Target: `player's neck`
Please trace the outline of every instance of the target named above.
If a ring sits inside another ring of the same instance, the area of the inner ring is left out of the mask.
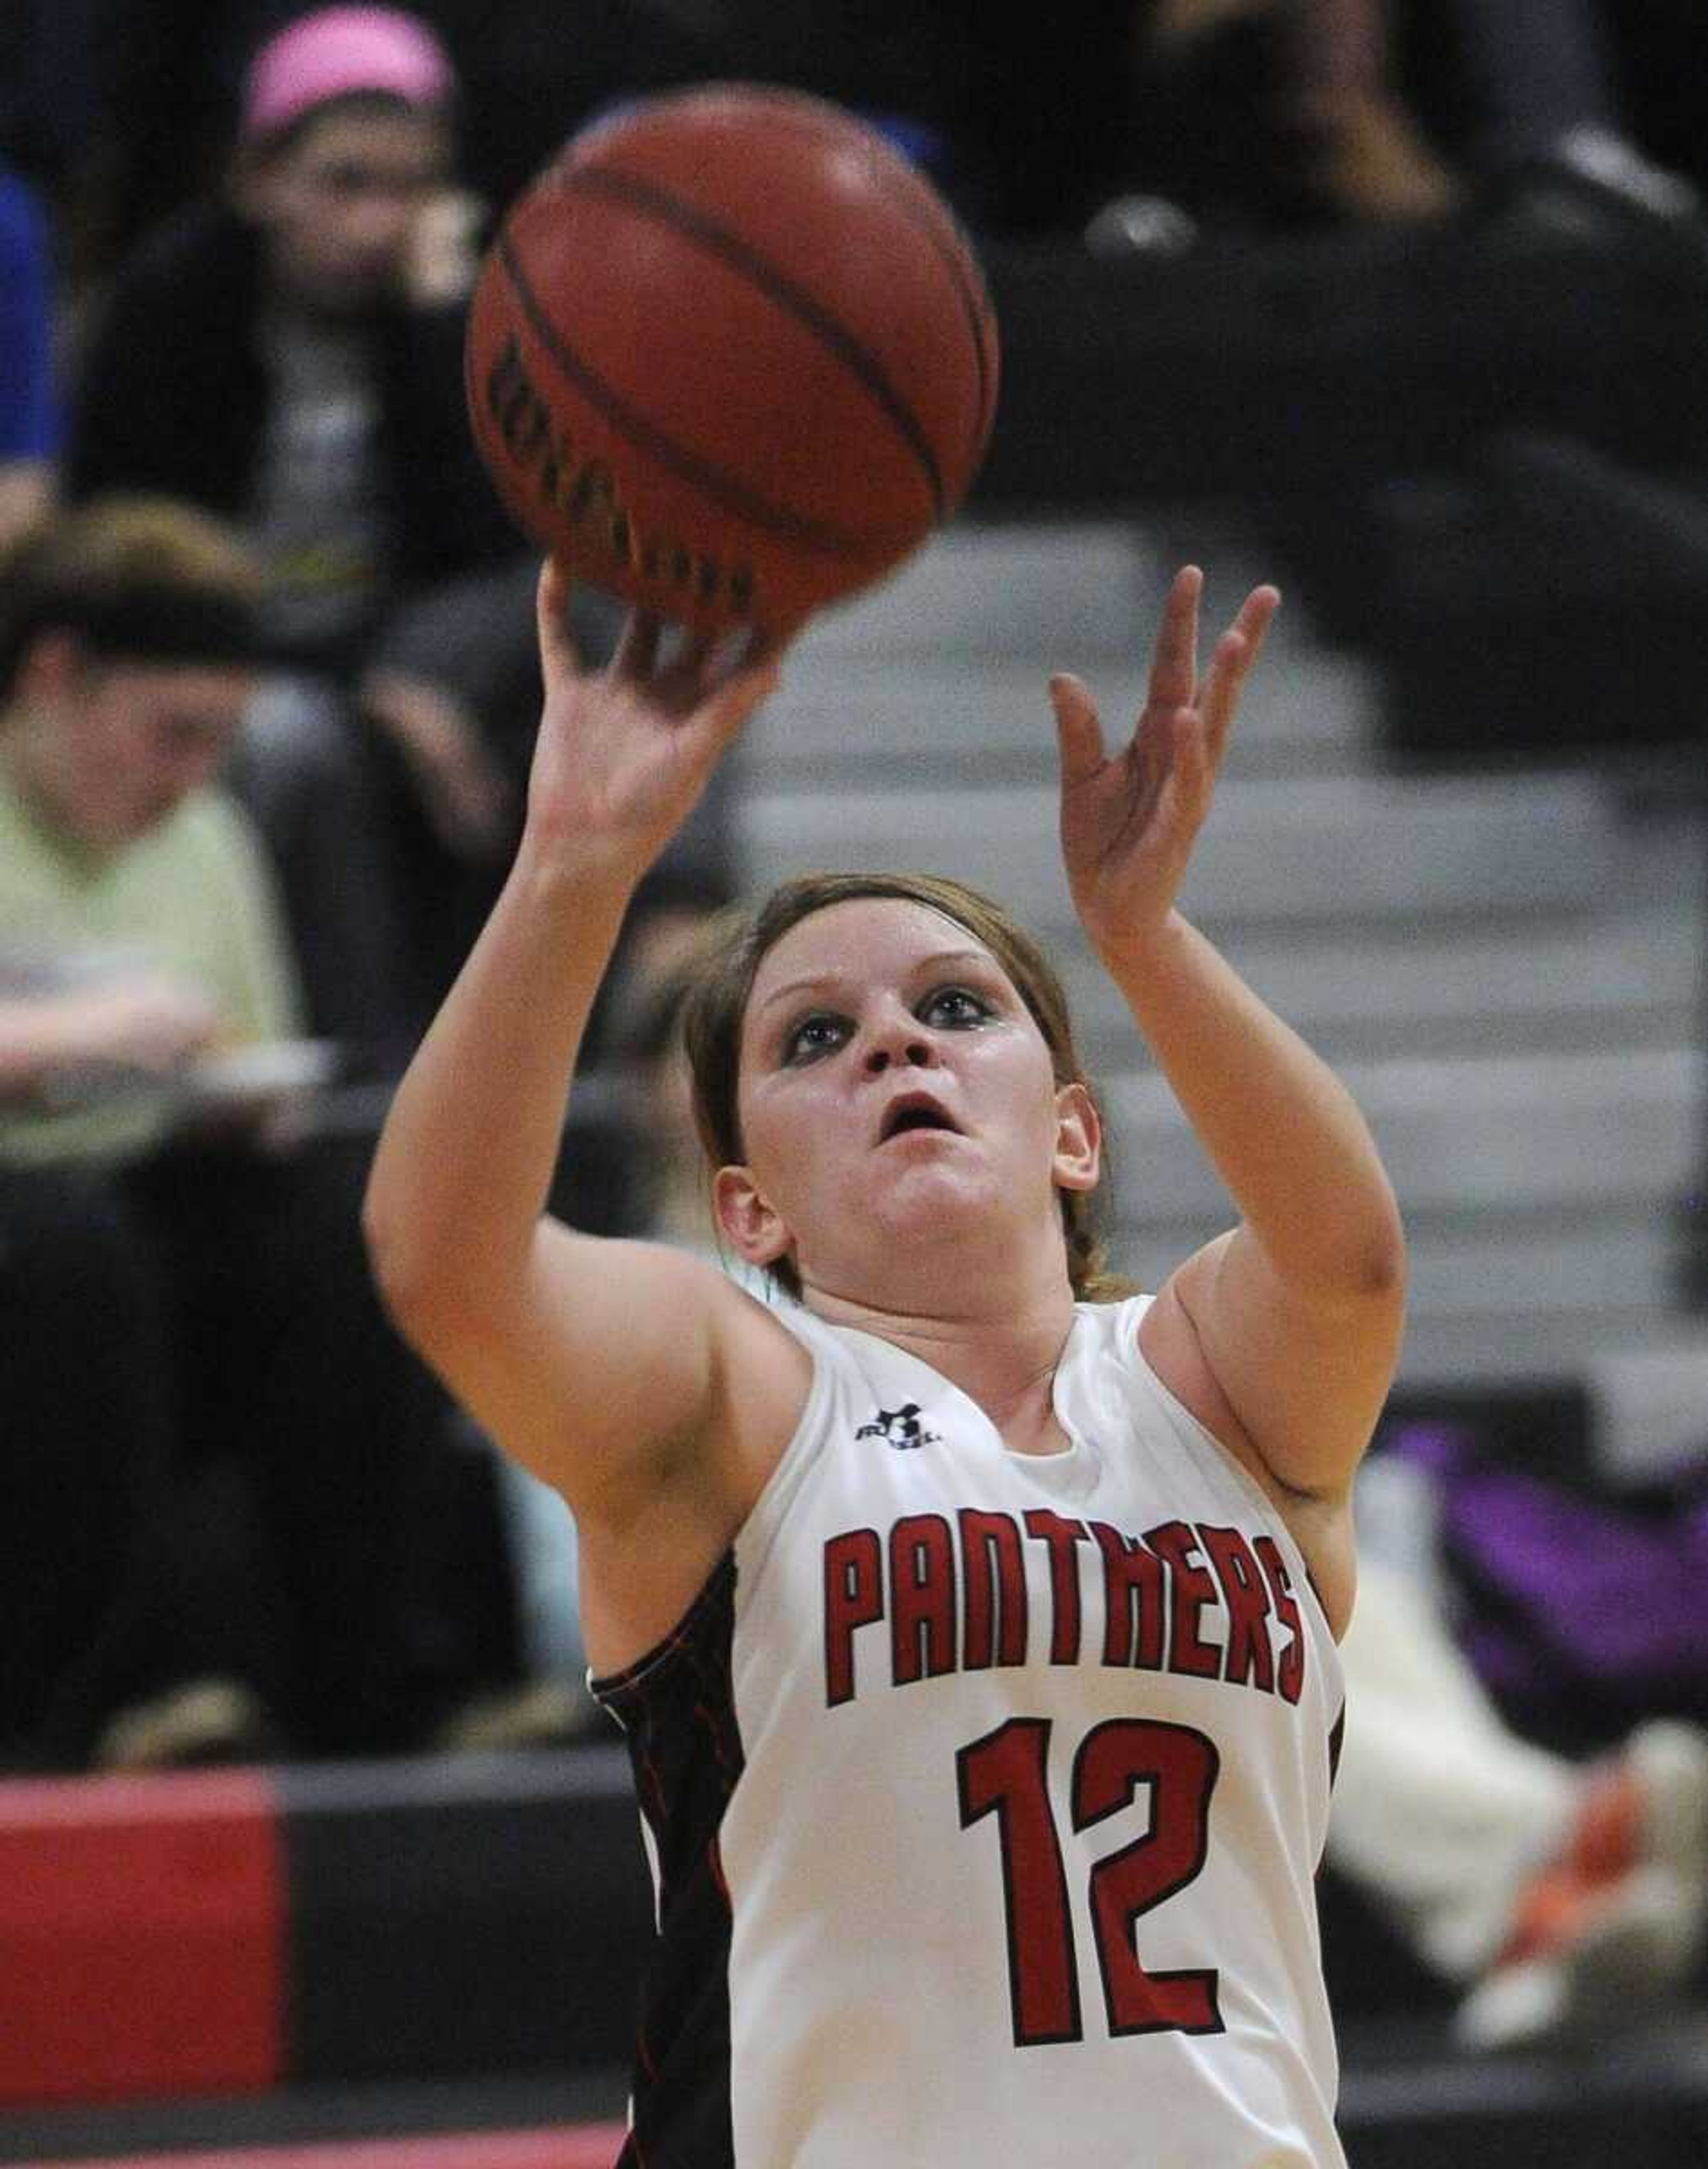
[[[809,1308],[828,1322],[874,1334],[913,1355],[955,1384],[982,1410],[1015,1452],[1053,1452],[1064,1443],[1052,1415],[1051,1381],[1073,1320],[1073,1298],[1064,1275],[1058,1282],[1039,1289],[1029,1298],[1011,1295],[1000,1309],[949,1309],[947,1305],[908,1309],[873,1304],[809,1284],[805,1294]]]

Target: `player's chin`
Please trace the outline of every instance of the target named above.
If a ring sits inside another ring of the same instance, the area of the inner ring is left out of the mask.
[[[899,1153],[880,1166],[866,1191],[868,1206],[883,1222],[892,1238],[939,1239],[962,1224],[981,1226],[1002,1203],[1005,1189],[991,1170],[972,1154],[945,1150]]]
[[[908,1131],[876,1147],[870,1157],[870,1180],[879,1185],[906,1182],[934,1181],[966,1184],[984,1179],[983,1161],[969,1139],[955,1133],[939,1130]]]

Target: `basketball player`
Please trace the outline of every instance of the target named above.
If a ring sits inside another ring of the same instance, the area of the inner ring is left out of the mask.
[[[542,1215],[577,1046],[630,895],[778,674],[776,656],[661,655],[657,626],[637,617],[609,671],[584,673],[562,636],[565,581],[548,568],[540,600],[547,690],[524,839],[504,893],[396,1097],[370,1181],[367,1225],[376,1275],[402,1326],[496,1437],[569,1500],[580,1527],[583,1621],[598,1691],[629,1735],[661,1930],[643,2013],[626,2161],[660,2169],[849,2169],[979,2161],[982,2169],[1320,2169],[1342,2161],[1313,1900],[1342,1703],[1336,1648],[1354,1591],[1349,1487],[1396,1362],[1405,1265],[1394,1199],[1362,1119],[1333,1078],[1174,909],[1244,682],[1279,599],[1255,589],[1198,676],[1196,569],[1172,587],[1134,739],[1107,755],[1091,694],[1072,677],[1051,681],[1062,756],[1063,855],[1079,917],[1232,1196],[1237,1223],[1144,1298],[1108,1281],[1087,1224],[1101,1132],[1051,967],[999,909],[955,884],[912,877],[812,877],[779,892],[697,988],[687,1026],[722,1240],[790,1293],[771,1306],[682,1251],[583,1238]]]

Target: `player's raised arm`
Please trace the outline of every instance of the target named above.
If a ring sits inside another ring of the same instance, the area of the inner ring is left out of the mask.
[[[1344,1495],[1386,1394],[1398,1349],[1405,1278],[1403,1238],[1393,1194],[1360,1111],[1332,1071],[1246,984],[1174,904],[1210,800],[1241,691],[1280,600],[1273,588],[1253,590],[1200,679],[1196,657],[1200,573],[1189,568],[1174,582],[1157,642],[1146,703],[1130,743],[1107,756],[1093,698],[1077,678],[1051,682],[1062,757],[1063,850],[1076,906],[1094,948],[1125,995],[1148,1045],[1239,1212],[1240,1224],[1179,1269],[1146,1322],[1147,1353],[1200,1414],[1210,1404],[1223,1432],[1236,1426],[1279,1484],[1330,1499]]]
[[[382,1134],[368,1189],[364,1223],[376,1282],[402,1330],[507,1449],[587,1508],[615,1505],[641,1439],[680,1441],[705,1414],[716,1361],[708,1318],[726,1292],[715,1271],[669,1253],[577,1236],[545,1214],[579,1046],[630,900],[641,877],[698,800],[717,760],[776,679],[774,658],[721,658],[703,642],[662,663],[657,621],[634,617],[609,669],[583,670],[564,630],[565,577],[549,564],[540,583],[540,634],[546,690],[522,842],[500,900],[400,1086]]]

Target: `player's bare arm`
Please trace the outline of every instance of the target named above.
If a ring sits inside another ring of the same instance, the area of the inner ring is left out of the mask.
[[[1146,702],[1130,743],[1106,755],[1094,701],[1079,679],[1061,677],[1051,684],[1062,756],[1062,847],[1077,909],[1099,957],[1122,989],[1149,1047],[1241,1213],[1239,1227],[1192,1257],[1172,1276],[1144,1324],[1146,1353],[1174,1391],[1237,1451],[1247,1447],[1281,1491],[1333,1504],[1343,1501],[1390,1382],[1400,1337],[1405,1272],[1403,1237],[1392,1192],[1360,1113],[1333,1074],[1253,993],[1176,907],[1176,899],[1210,802],[1242,691],[1280,601],[1273,588],[1255,589],[1216,646],[1200,679],[1197,658],[1200,574],[1189,567],[1173,583],[1155,648]]]
[[[559,1489],[588,1521],[627,1527],[699,1460],[692,1493],[710,1521],[739,1518],[740,1474],[720,1487],[716,1447],[725,1442],[737,1461],[751,1442],[741,1426],[785,1424],[790,1394],[804,1393],[803,1360],[785,1332],[710,1266],[650,1245],[607,1242],[571,1231],[545,1213],[577,1055],[630,899],[643,873],[696,802],[718,758],[775,681],[774,658],[721,656],[700,642],[662,661],[657,621],[635,616],[609,670],[584,670],[565,631],[565,578],[549,565],[540,584],[540,636],[546,690],[523,840],[501,899],[398,1090],[375,1159],[364,1215],[374,1271],[401,1330],[510,1454]],[[721,1425],[732,1367],[751,1378],[733,1428]]]

